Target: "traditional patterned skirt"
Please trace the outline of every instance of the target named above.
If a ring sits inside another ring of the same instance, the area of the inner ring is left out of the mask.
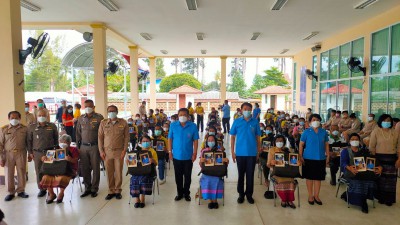
[[[397,155],[395,154],[376,154],[376,157],[382,167],[383,168],[382,173],[378,181],[377,187],[378,189],[376,197],[380,202],[387,203],[395,203],[396,201],[396,186],[397,178],[396,176],[397,172],[395,167],[395,163],[397,159]]]
[[[276,193],[278,194],[282,201],[283,202],[292,202],[295,200],[295,196],[294,194],[296,187],[296,185],[293,178],[283,178],[275,176],[274,176],[270,179],[274,182],[275,188]]]
[[[362,180],[347,179],[348,184],[349,182],[348,196],[348,200],[350,204],[360,206],[368,199],[373,200],[376,189],[376,181]]]
[[[132,197],[139,197],[140,194],[145,195],[151,195],[152,193],[153,184],[154,178],[150,176],[132,176],[130,182],[130,193]]]
[[[68,186],[71,179],[71,177],[69,176],[62,175],[56,176],[44,175],[41,180],[40,184],[40,188],[42,189],[53,188],[61,188],[65,189]]]
[[[224,180],[220,177],[219,177],[204,175],[204,173],[200,179],[200,183],[202,198],[206,200],[210,199],[211,200],[221,199],[223,197],[224,189]]]

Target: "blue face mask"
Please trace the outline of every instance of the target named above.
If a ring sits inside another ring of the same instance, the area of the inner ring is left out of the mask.
[[[150,142],[142,142],[142,147],[145,148],[149,148],[150,146]]]
[[[215,135],[215,132],[209,132],[209,135]]]
[[[265,132],[267,135],[272,133],[272,131],[270,130],[266,130]]]
[[[243,111],[243,113],[244,117],[249,118],[251,115],[251,111]]]
[[[390,128],[391,126],[391,122],[389,122],[383,121],[381,124],[382,128]]]
[[[155,130],[155,134],[156,136],[160,136],[161,134],[161,130]]]
[[[305,122],[301,122],[303,121],[299,122],[299,125],[304,126]]]
[[[215,142],[207,142],[208,146],[211,148],[213,148],[215,146]]]

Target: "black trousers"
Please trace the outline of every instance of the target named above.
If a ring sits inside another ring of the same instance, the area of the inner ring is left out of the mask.
[[[200,123],[201,125],[201,132],[203,132],[204,128],[203,130],[204,126],[204,116],[198,115],[197,116],[197,128],[199,132],[200,128]]]
[[[192,172],[193,164],[192,160],[181,160],[173,159],[173,163],[175,172],[175,178],[177,189],[177,195],[180,196],[189,196],[190,194],[191,176]]]
[[[73,128],[74,130],[73,126],[65,126],[65,130],[68,135],[71,136],[72,139],[73,133]]]
[[[238,178],[237,191],[241,197],[242,196],[252,197],[254,189],[254,176],[256,161],[256,156],[238,156],[236,157],[238,172]],[[246,177],[246,190],[244,190],[244,181]]]
[[[336,157],[334,158],[330,157],[329,165],[330,169],[331,178],[334,183],[336,183],[336,175],[339,169],[340,165],[340,157]]]
[[[223,118],[222,121],[223,125],[224,133],[228,132],[229,134],[230,130],[230,118]]]

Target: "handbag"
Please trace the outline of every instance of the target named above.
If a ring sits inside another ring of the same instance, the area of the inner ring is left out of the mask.
[[[273,170],[272,171],[271,176],[274,176],[291,178],[301,177],[300,173],[299,166],[294,166],[290,165],[287,163],[285,163],[289,161],[289,154],[285,151],[284,153],[285,165],[284,167],[280,167],[274,166]]]
[[[151,176],[149,175],[155,176],[156,174],[155,165],[153,164],[143,166],[141,161],[138,157],[137,163],[138,162],[136,167],[128,167],[128,169],[127,173],[133,176]],[[139,155],[144,153],[140,147],[137,147],[136,150],[129,152],[130,153],[137,153],[136,156],[139,157],[141,156]],[[153,154],[149,151],[147,151],[145,152],[149,154],[149,158],[153,158],[152,155]]]
[[[222,177],[227,176],[227,163],[223,163],[223,165],[217,165],[209,166],[205,166],[205,162],[201,163],[201,173],[203,173],[205,175],[218,177]],[[226,158],[226,154],[225,152],[221,152],[219,153],[223,153],[223,158]],[[207,152],[203,152],[202,156],[204,159],[204,153],[206,153]],[[211,151],[214,153],[217,151]]]
[[[60,160],[62,161],[53,161],[53,163],[44,163],[42,164],[41,173],[44,175],[56,176],[59,175],[66,175],[71,173],[72,172],[72,168],[70,167],[69,162],[65,160]]]

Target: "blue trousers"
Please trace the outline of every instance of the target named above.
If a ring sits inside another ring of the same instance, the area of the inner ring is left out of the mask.
[[[160,180],[164,180],[165,176],[165,159],[161,159],[159,160],[158,161],[158,172],[159,172],[158,176]]]
[[[236,156],[237,165],[238,171],[238,178],[237,191],[241,197],[242,196],[252,197],[254,189],[254,176],[256,161],[256,156]],[[246,190],[244,190],[244,181],[246,177]]]

